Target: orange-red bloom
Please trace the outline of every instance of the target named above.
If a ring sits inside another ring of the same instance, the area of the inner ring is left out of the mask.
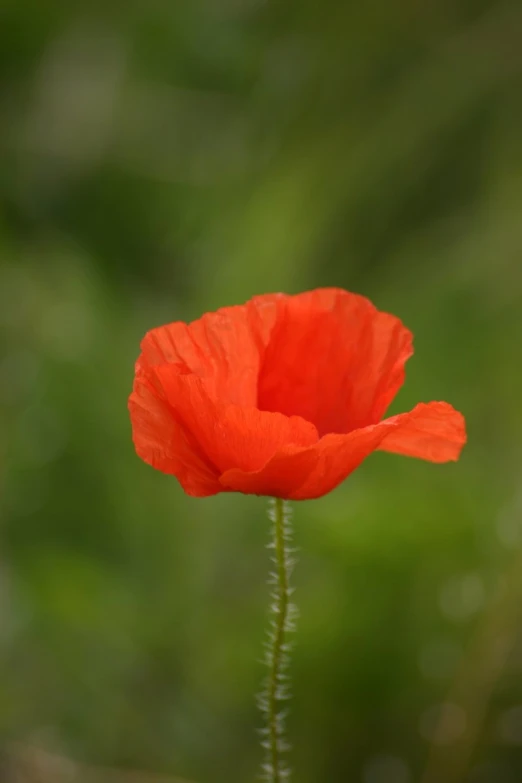
[[[403,382],[405,361],[412,355],[412,336],[397,317],[378,311],[367,298],[338,289],[320,289],[293,296],[278,294],[255,297],[245,305],[223,308],[190,324],[177,322],[151,330],[144,338],[129,403],[135,447],[140,457],[157,469],[175,476],[188,495],[206,496],[229,490],[292,499],[317,498],[337,487],[373,450],[380,449],[437,462],[456,460],[466,440],[464,417],[446,402],[419,403],[411,412],[383,419],[386,410]]]

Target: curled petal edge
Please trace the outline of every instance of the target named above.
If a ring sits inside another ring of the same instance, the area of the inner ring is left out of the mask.
[[[263,495],[272,495],[288,499],[300,500],[317,498],[331,491],[354,471],[371,452],[379,449],[440,463],[458,459],[460,452],[466,441],[464,417],[450,405],[443,402],[419,403],[411,412],[391,417],[375,425],[355,430],[347,434],[328,434],[310,447],[282,447],[259,471],[245,472],[235,468],[225,471],[218,479],[224,490]]]

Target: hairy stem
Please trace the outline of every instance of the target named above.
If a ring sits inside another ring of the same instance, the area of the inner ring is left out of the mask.
[[[287,640],[287,634],[295,629],[296,607],[290,601],[291,589],[289,583],[291,573],[294,563],[293,556],[294,550],[290,547],[292,536],[290,509],[282,499],[274,499],[270,508],[269,515],[273,524],[272,539],[269,546],[273,551],[272,561],[276,568],[270,575],[269,583],[273,586],[270,610],[272,617],[265,650],[265,660],[269,670],[266,687],[259,700],[260,707],[267,723],[263,731],[263,746],[267,752],[263,768],[263,778],[270,783],[281,783],[289,780],[290,773],[281,756],[290,748],[285,739],[285,715],[280,703],[290,698],[288,675],[290,645]]]

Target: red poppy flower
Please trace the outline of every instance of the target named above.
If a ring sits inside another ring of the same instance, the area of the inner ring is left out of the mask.
[[[206,496],[229,490],[292,499],[316,498],[334,489],[376,448],[437,462],[456,460],[466,440],[464,418],[446,402],[420,403],[411,412],[383,419],[386,410],[403,382],[405,361],[412,355],[412,336],[397,317],[378,311],[367,298],[337,289],[320,289],[293,296],[278,294],[255,297],[244,305],[224,308],[188,324],[177,322],[151,330],[143,339],[129,406],[137,455],[154,467],[177,478],[184,490],[192,496]]]

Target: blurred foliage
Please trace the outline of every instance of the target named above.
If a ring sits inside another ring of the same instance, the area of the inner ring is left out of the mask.
[[[204,783],[244,783],[255,780],[259,758],[255,697],[263,672],[259,660],[265,622],[268,527],[263,499],[231,495],[196,501],[184,496],[174,480],[151,470],[133,454],[126,404],[141,336],[149,328],[266,292],[336,285],[367,294],[379,307],[399,315],[415,334],[417,350],[393,413],[427,399],[447,399],[467,415],[470,442],[459,463],[442,467],[377,453],[340,488],[320,501],[296,504],[296,536],[301,552],[296,578],[302,616],[294,667],[292,734],[296,783],[517,783],[522,777],[522,493],[522,361],[522,63],[520,3],[507,0],[347,3],[340,0],[206,0],[111,3],[52,0],[3,0],[0,10],[0,657],[2,783],[63,783],[57,769],[23,772],[13,748],[28,746],[93,767],[137,770]]]

